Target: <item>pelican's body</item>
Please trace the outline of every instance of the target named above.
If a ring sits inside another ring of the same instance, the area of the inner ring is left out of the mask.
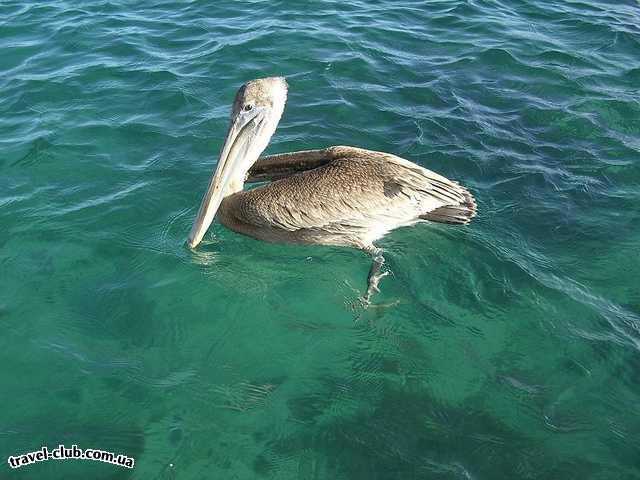
[[[257,161],[275,130],[283,110],[286,97],[286,82],[281,78],[268,78],[249,82],[240,89],[234,104],[231,127],[216,171],[203,201],[189,238],[189,246],[196,247],[216,214],[223,225],[236,232],[270,242],[340,245],[362,249],[374,255],[374,265],[370,274],[368,296],[376,289],[383,260],[374,242],[392,230],[424,220],[465,225],[476,215],[476,205],[472,196],[464,187],[418,165],[393,155],[351,147],[338,147],[276,155]],[[274,180],[267,184],[248,191],[242,190],[247,177],[249,181]]]
[[[320,151],[290,153],[290,160],[294,155],[303,160],[306,155],[324,153],[325,164],[272,182],[251,190],[234,193],[224,199],[218,212],[219,221],[231,230],[262,240],[274,242],[334,245],[370,249],[375,241],[396,228],[411,225],[422,219],[436,220],[447,209],[448,217],[441,217],[452,223],[467,223],[475,210],[473,199],[465,189],[443,177],[396,156],[357,148],[339,146]]]

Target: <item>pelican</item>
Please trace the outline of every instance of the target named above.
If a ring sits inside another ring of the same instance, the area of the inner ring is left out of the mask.
[[[334,146],[323,149],[292,152],[260,158],[276,129],[284,110],[288,89],[287,81],[280,76],[249,81],[238,90],[232,109],[229,129],[216,168],[202,201],[186,243],[193,249],[198,245],[216,216],[222,224],[231,230],[264,241],[285,243],[316,244],[353,247],[367,252],[373,258],[365,299],[367,304],[373,293],[378,291],[379,280],[389,272],[383,272],[384,257],[375,242],[394,229],[426,221],[465,225],[476,215],[476,203],[470,192],[458,183],[395,155],[348,146]],[[271,182],[250,190],[243,190],[245,182]]]

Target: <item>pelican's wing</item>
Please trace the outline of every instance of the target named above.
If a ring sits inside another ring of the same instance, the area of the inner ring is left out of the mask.
[[[331,153],[331,148],[325,149],[299,151],[272,155],[261,157],[251,168],[248,173],[246,181],[248,183],[271,181],[277,180],[283,178],[327,164],[334,159]]]
[[[377,152],[350,146],[333,146],[322,149],[307,150],[268,155],[260,158],[250,169],[247,175],[246,182],[253,183],[269,181],[273,181],[325,165],[336,159],[349,157],[353,158],[362,157],[373,154],[388,155],[381,152]]]
[[[473,197],[465,188],[435,173],[401,158],[389,154],[350,147],[332,147],[326,150],[323,158],[330,157],[319,167],[286,177],[264,186],[246,192],[238,199],[237,210],[243,221],[257,226],[283,229],[289,231],[321,229],[325,231],[365,230],[382,234],[391,229],[423,219],[449,223],[467,224],[475,214],[476,206]]]

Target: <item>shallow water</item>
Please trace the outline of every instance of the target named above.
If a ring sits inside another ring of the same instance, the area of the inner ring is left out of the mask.
[[[637,2],[530,0],[287,2],[132,2],[122,1],[28,2],[0,2],[0,207],[0,322],[2,326],[0,380],[0,478],[133,479],[514,479],[640,479],[640,100],[640,7]],[[246,79],[286,74],[290,85],[289,104],[268,153],[346,144],[393,152],[466,184],[478,199],[480,216],[467,228],[426,225],[394,232],[382,241],[391,273],[371,309],[357,308],[370,264],[366,256],[354,250],[264,244],[215,226],[195,254],[183,245],[220,148],[234,92]],[[134,471],[92,462],[46,462],[11,471],[6,456],[59,444],[106,449],[136,458]]]

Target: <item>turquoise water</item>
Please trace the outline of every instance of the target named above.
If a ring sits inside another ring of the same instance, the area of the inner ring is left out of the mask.
[[[108,1],[0,2],[0,326],[0,479],[639,479],[640,475],[640,6],[636,1],[487,0],[302,2]],[[430,224],[397,231],[381,241],[391,271],[372,307],[364,312],[356,303],[364,288],[370,261],[362,253],[346,249],[265,244],[215,226],[195,253],[183,246],[219,150],[235,90],[249,78],[286,74],[290,87],[289,104],[268,153],[346,144],[395,153],[465,183],[478,199],[479,217],[465,229]],[[134,471],[89,461],[46,462],[11,471],[6,457],[63,443],[127,454],[137,460]]]

